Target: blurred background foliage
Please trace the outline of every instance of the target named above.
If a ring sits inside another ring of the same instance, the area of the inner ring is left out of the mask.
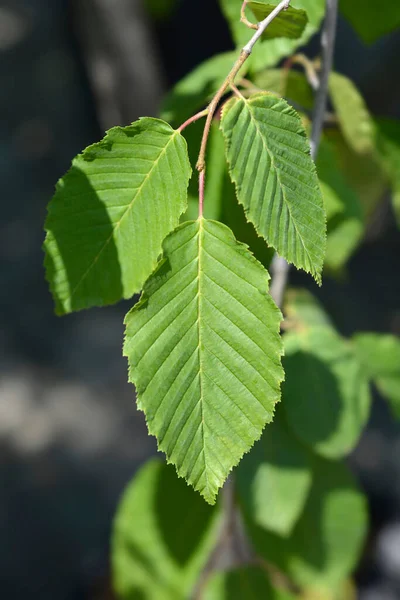
[[[45,208],[58,177],[66,171],[73,156],[114,124],[128,124],[139,116],[172,112],[164,98],[168,89],[200,63],[218,53],[229,53],[217,58],[229,67],[234,43],[216,0],[204,0],[199,11],[190,0],[8,0],[0,1],[0,128],[0,169],[3,192],[0,241],[1,285],[0,474],[0,589],[5,598],[50,600],[111,599],[109,552],[111,522],[119,496],[139,465],[156,451],[154,440],[148,437],[141,414],[136,411],[132,387],[126,383],[126,365],[121,353],[123,316],[131,302],[56,319],[43,275],[41,246]],[[393,169],[390,159],[384,172],[373,153],[360,159],[333,127],[321,150],[319,170],[335,161],[346,171],[362,203],[363,214],[354,209],[348,222],[361,241],[346,266],[331,264],[336,276],[325,276],[323,288],[317,290],[306,276],[292,271],[292,286],[312,289],[341,335],[349,338],[360,331],[400,334],[400,280],[397,269],[400,239],[387,182]],[[400,428],[381,396],[398,389],[389,366],[394,351],[381,338],[382,349],[372,336],[356,336],[353,341],[361,355],[373,347],[383,358],[384,369],[374,374],[373,407],[368,426],[349,462],[367,494],[372,526],[357,579],[361,600],[392,600],[400,597]],[[398,62],[400,43],[398,6],[389,0],[375,4],[358,1],[344,9],[347,20],[340,19],[334,69],[354,80],[371,112],[380,119],[379,159],[392,154],[386,119],[400,118],[400,83]],[[167,569],[171,587],[182,572],[189,582],[193,562],[183,559],[178,540],[172,551],[178,565],[176,573]],[[325,328],[327,319],[307,302],[291,302],[292,314],[321,319]],[[175,485],[166,468],[155,462],[146,466],[140,477],[154,478],[157,469],[166,486]],[[222,214],[234,221],[227,180],[214,182],[224,192]],[[216,589],[236,590],[235,575],[210,582],[209,598]],[[312,37],[305,52],[312,59],[318,52],[318,38]],[[202,522],[212,538],[214,525],[204,508]],[[325,184],[331,189],[344,188],[339,175]],[[214,136],[209,147],[218,160],[219,136]],[[219,81],[220,65],[209,82],[210,94]],[[288,358],[293,369],[300,368],[295,348]],[[183,108],[192,112],[183,82]],[[381,26],[381,38],[370,27],[371,19]],[[249,229],[238,237],[250,243],[253,232]],[[138,498],[139,508],[146,509],[146,500]],[[160,558],[160,581],[164,581],[163,564]],[[345,243],[350,235],[338,227]],[[197,136],[195,126],[187,135]],[[348,23],[357,24],[357,34]],[[333,158],[331,140],[337,153]]]

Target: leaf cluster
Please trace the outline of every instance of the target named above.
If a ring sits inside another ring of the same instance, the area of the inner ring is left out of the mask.
[[[154,459],[143,467],[126,490],[115,518],[112,543],[115,590],[123,600],[182,600],[196,594],[207,600],[244,598],[352,600],[355,591],[348,579],[359,558],[367,531],[366,502],[343,460],[356,446],[371,411],[371,383],[388,399],[396,416],[400,416],[400,341],[393,336],[364,333],[344,339],[313,295],[302,290],[287,290],[282,334],[282,313],[269,294],[271,258],[275,252],[322,284],[322,276],[342,276],[386,190],[391,189],[396,217],[400,223],[400,123],[372,116],[355,85],[342,74],[332,73],[329,84],[330,103],[316,165],[311,158],[308,138],[320,63],[295,52],[317,33],[324,15],[324,0],[292,0],[290,8],[276,18],[237,75],[237,86],[227,92],[209,130],[204,210],[198,215],[198,181],[194,174],[204,126],[200,121],[186,127],[186,120],[208,105],[232,66],[236,52],[210,58],[177,84],[165,100],[160,119],[145,117],[126,127],[116,127],[74,159],[68,173],[58,182],[46,219],[45,268],[58,315],[133,298],[134,305],[126,316],[124,350],[139,409],[144,412],[149,430],[171,466]],[[220,538],[224,513],[216,495],[234,467],[237,502],[254,559],[250,565],[201,578]],[[370,6],[363,9],[361,19],[354,20],[357,2],[342,0],[341,11],[367,43],[390,31],[397,17],[388,7],[388,19],[376,19]],[[250,34],[239,18],[242,0],[219,0],[236,46],[243,47]],[[249,1],[247,8],[257,21],[269,15],[279,2]],[[280,59],[289,57],[282,68],[274,67]]]

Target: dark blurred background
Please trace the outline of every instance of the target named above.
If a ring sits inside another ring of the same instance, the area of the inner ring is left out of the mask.
[[[199,62],[214,54],[232,48],[229,33],[215,0],[146,0],[0,0],[0,171],[1,187],[0,254],[1,267],[0,300],[0,598],[11,600],[104,600],[113,598],[109,583],[108,556],[111,521],[121,490],[145,458],[155,451],[155,440],[148,438],[141,413],[135,408],[133,387],[126,383],[127,371],[121,350],[124,315],[131,302],[56,319],[42,268],[43,221],[55,182],[67,169],[73,156],[90,143],[101,138],[105,129],[116,124],[127,124],[143,115],[156,115],[165,91]],[[372,518],[371,538],[358,576],[361,600],[392,600],[400,597],[400,425],[394,422],[382,400],[376,397],[371,422],[350,462],[369,496]],[[343,334],[364,330],[400,333],[400,279],[398,273],[400,234],[396,229],[388,197],[375,216],[363,246],[350,262],[348,273],[339,283],[327,278],[319,295]],[[392,34],[368,49],[360,43],[345,22],[340,21],[335,68],[356,80],[374,114],[400,118],[400,33]],[[294,283],[307,286],[308,279],[294,274]],[[318,40],[311,42],[311,57],[318,49]]]

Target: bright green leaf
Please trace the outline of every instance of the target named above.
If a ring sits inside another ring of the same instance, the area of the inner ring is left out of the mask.
[[[244,457],[236,472],[236,479],[239,499],[245,511],[250,514],[257,525],[283,536],[289,535],[302,511],[310,489],[312,477],[311,469],[307,450],[300,444],[288,429],[280,406],[275,416],[274,421],[265,431],[260,441],[256,443],[250,453]]]
[[[397,29],[400,25],[400,13],[398,0],[381,0],[377,2],[365,0],[340,0],[340,9],[343,15],[351,24],[360,37],[365,43],[370,44],[374,43],[378,38]]]
[[[389,400],[394,413],[396,417],[400,417],[400,338],[392,335],[385,335],[373,333],[361,333],[354,336],[355,347],[360,360],[367,370],[367,375],[373,379],[382,395]]]
[[[263,35],[264,38],[269,39],[282,37],[292,39],[297,39],[301,37],[308,22],[307,14],[304,10],[300,10],[290,6],[288,9],[279,13],[267,28]],[[247,4],[255,16],[257,21],[259,22],[267,18],[276,7],[276,4],[272,4],[257,0],[252,0]]]
[[[377,137],[378,151],[389,178],[392,189],[393,204],[398,224],[400,225],[400,120],[386,119],[381,118],[375,121],[377,132]]]
[[[282,99],[267,93],[258,93],[248,100],[234,98],[224,107],[221,124],[226,142],[226,151],[232,179],[235,184],[239,201],[244,207],[247,217],[254,225],[258,233],[282,256],[297,267],[309,272],[320,282],[326,242],[325,233],[325,212],[315,167],[310,155],[310,149],[306,134],[298,114]]]
[[[375,131],[373,120],[360,93],[352,81],[343,75],[336,73],[331,73],[329,83],[330,96],[344,136],[347,142],[356,152],[365,153],[373,151]]]
[[[126,338],[124,348],[130,367],[129,378],[136,385],[139,406],[145,413],[150,433],[157,437],[160,450],[166,453],[168,461],[174,463],[179,475],[183,477],[211,503],[230,471],[260,436],[265,425],[272,420],[274,407],[280,398],[280,384],[282,380],[280,327],[281,315],[268,293],[268,273],[243,244],[237,242],[228,228],[217,222],[200,219],[195,222],[186,222],[165,240],[163,260],[145,285],[141,300],[126,317]]]
[[[304,511],[291,536],[285,539],[260,528],[250,519],[245,520],[256,552],[270,563],[274,564],[291,578],[296,584],[315,590],[337,589],[341,583],[353,570],[359,558],[367,532],[367,521],[366,504],[363,496],[356,487],[350,474],[343,464],[314,457],[313,484]]]
[[[44,246],[46,273],[56,305],[57,312],[61,314],[93,306],[110,304],[139,292],[148,276],[155,268],[165,236],[176,227],[187,204],[187,188],[191,170],[188,159],[185,140],[165,122],[156,119],[144,118],[127,127],[111,129],[100,143],[92,145],[75,158],[68,173],[58,182],[55,195],[50,203],[45,227],[47,234]]]
[[[273,588],[265,570],[258,567],[241,567],[240,569],[217,573],[210,578],[202,595],[202,600],[294,600],[295,597],[284,591]]]
[[[161,117],[166,121],[177,127],[199,110],[206,105],[222,84],[236,60],[238,56],[238,52],[228,52],[216,55],[202,63],[191,72],[178,82],[165,99],[161,111]],[[248,63],[244,63],[239,75],[245,76],[248,67]]]
[[[116,592],[121,600],[185,600],[189,597],[216,542],[220,529],[220,516],[218,511],[205,504],[199,496],[177,477],[173,468],[158,460],[150,460],[137,474],[124,493],[115,518],[112,537],[112,557],[113,579]]]
[[[285,409],[289,425],[299,438],[317,453],[327,458],[338,458],[346,455],[354,448],[369,417],[371,401],[368,380],[361,365],[350,344],[328,327],[315,327],[285,335],[285,358],[284,363],[286,378],[282,391]]]

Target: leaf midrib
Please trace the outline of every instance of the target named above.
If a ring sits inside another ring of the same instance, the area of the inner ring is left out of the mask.
[[[116,231],[118,231],[124,218],[129,214],[137,198],[141,196],[144,188],[155,168],[158,166],[159,162],[169,146],[172,143],[179,132],[176,129],[170,137],[169,141],[161,151],[158,157],[147,174],[145,176],[141,185],[137,188],[136,193],[126,208],[120,219],[113,226],[111,233],[104,243],[102,247],[89,266],[83,274],[67,298],[70,302],[71,301],[79,287],[86,278],[94,266],[98,261],[101,255],[112,239]]]
[[[204,220],[202,216],[197,220],[199,221],[198,242],[198,271],[197,276],[198,282],[197,305],[197,323],[198,343],[199,365],[200,404],[201,420],[202,442],[204,457],[204,471],[207,490],[210,490],[206,465],[207,464],[205,448],[204,423],[203,391],[202,358],[201,327],[201,322],[200,318],[201,312],[201,304],[202,290],[201,286],[202,274],[202,244],[204,236]]]

